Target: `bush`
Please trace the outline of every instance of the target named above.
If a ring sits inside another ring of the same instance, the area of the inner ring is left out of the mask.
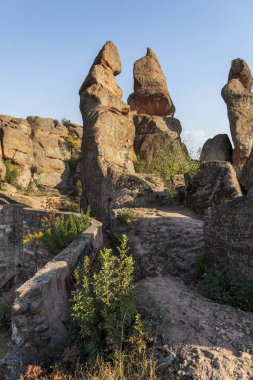
[[[195,175],[198,171],[200,166],[200,162],[191,158],[186,151],[184,151],[181,147],[175,148],[175,147],[169,151],[164,151],[159,154],[149,163],[146,161],[138,159],[135,163],[135,169],[137,172],[150,173],[154,173],[160,175],[168,183],[174,175],[181,174],[189,173],[191,175]]]
[[[12,303],[10,298],[6,293],[2,293],[4,294],[0,297],[0,332],[4,332],[9,330],[11,326],[11,309]]]
[[[85,230],[90,226],[91,220],[90,215],[90,211],[89,209],[85,215],[82,211],[80,215],[73,214],[68,216],[60,215],[53,213],[47,218],[44,219],[43,224],[41,229],[31,234],[26,235],[23,240],[23,244],[27,244],[36,241],[40,242],[48,249],[50,253],[54,254],[58,253],[65,248],[81,234]]]
[[[80,179],[78,179],[75,184],[74,191],[74,195],[80,198],[82,194],[82,183]]]
[[[249,312],[253,312],[253,282],[241,282],[237,280],[231,271],[227,268],[222,271],[212,268],[207,271],[207,272],[203,278],[200,282],[200,289],[202,294],[218,303],[224,304],[239,308],[242,310]]]
[[[119,222],[121,224],[129,224],[133,222],[137,219],[137,216],[135,212],[130,209],[126,209],[121,211],[117,214],[117,222]]]
[[[85,345],[87,352],[91,357],[97,354],[105,354],[111,352],[111,350],[120,348],[124,338],[126,330],[132,322],[135,314],[134,289],[133,281],[134,263],[132,256],[128,255],[127,239],[124,234],[117,249],[117,254],[113,254],[112,250],[104,248],[100,251],[99,258],[100,269],[93,274],[90,273],[90,266],[89,257],[85,257],[83,265],[77,269],[75,275],[77,288],[73,293],[72,318],[77,324],[81,335],[81,339],[85,341]]]
[[[80,138],[76,138],[71,134],[70,134],[67,139],[67,141],[71,149],[81,149],[81,140]]]
[[[5,181],[11,185],[15,186],[16,185],[16,181],[18,174],[17,169],[16,169],[10,159],[5,161],[6,170]]]

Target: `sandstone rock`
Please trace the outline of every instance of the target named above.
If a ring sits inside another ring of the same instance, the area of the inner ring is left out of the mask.
[[[218,134],[212,138],[208,139],[203,146],[200,159],[203,161],[207,162],[218,161],[227,161],[232,163],[232,155],[233,149],[229,138],[227,134]]]
[[[14,118],[10,116],[0,115],[0,137],[2,149],[2,161],[0,156],[0,172],[2,167],[5,168],[4,161],[10,161],[17,171],[18,175],[16,181],[18,185],[26,190],[30,184],[52,188],[57,188],[66,191],[71,191],[74,185],[73,180],[75,174],[70,166],[74,151],[75,156],[79,154],[78,149],[71,147],[68,138],[73,135],[76,130],[78,134],[82,134],[82,127],[68,123],[65,125],[53,119],[37,117],[29,117],[26,119]],[[6,170],[2,169],[3,173],[4,178]]]
[[[134,173],[133,161],[135,157],[133,145],[135,130],[133,123],[132,118],[128,116],[128,111],[122,100],[122,93],[118,86],[114,76],[120,72],[120,59],[116,48],[111,42],[107,42],[99,53],[92,66],[88,75],[80,89],[80,107],[85,127],[83,135],[82,164],[82,170],[81,175],[84,190],[81,205],[85,210],[89,204],[94,215],[103,220],[108,221],[118,195],[116,191],[117,184],[122,174],[129,175]]]
[[[173,116],[175,112],[175,108],[170,97],[165,77],[163,73],[159,62],[154,52],[148,47],[146,56],[136,61],[134,65],[134,93],[129,96],[128,100],[131,110],[135,111],[139,114],[144,114],[152,116]]]
[[[246,162],[242,168],[239,174],[239,177],[240,183],[244,190],[247,192],[251,191],[251,190],[253,187],[253,149],[252,151]]]
[[[228,79],[228,83],[222,88],[222,96],[227,105],[228,111],[228,116],[230,124],[231,133],[235,148],[233,154],[233,164],[240,178],[240,173],[243,166],[249,157],[253,147],[253,94],[251,90],[253,82],[252,76],[249,68],[245,61],[236,58],[232,63]]]
[[[150,162],[155,158],[157,154],[170,149],[174,147],[181,147],[180,133],[182,129],[179,120],[173,117],[165,117],[142,115],[135,115],[134,118],[135,130],[134,149],[137,156],[141,159]]]
[[[116,47],[112,42],[108,41],[103,47],[96,58],[90,70],[79,91],[80,99],[80,108],[84,121],[88,117],[90,112],[91,112],[98,106],[104,106],[117,109],[117,110],[121,111],[125,108],[127,108],[122,101],[122,92],[116,81],[115,76],[121,72],[121,67],[120,58]]]
[[[231,164],[227,162],[218,161],[203,163],[199,171],[193,178],[188,175],[185,176],[186,182],[186,204],[187,206],[200,214],[204,214],[207,208],[224,203],[226,201],[238,197],[242,195],[240,187],[234,170]]]
[[[93,115],[86,119],[86,126],[83,136],[83,146],[86,148],[82,150],[82,170],[81,175],[83,184],[84,192],[82,200],[82,206],[85,210],[89,204],[93,213],[101,219],[108,217],[109,209],[114,208],[115,196],[115,189],[122,173],[134,173],[134,167],[131,159],[135,158],[133,150],[134,127],[131,119],[110,109],[100,109],[99,107]]]
[[[3,160],[3,154],[1,144],[0,146],[0,180],[4,180],[6,175],[6,167]]]
[[[208,209],[205,216],[205,242],[208,254],[213,261],[221,268],[229,266],[241,280],[253,280],[253,221],[252,217],[253,201],[252,195],[245,197],[240,197],[230,201],[222,205]]]

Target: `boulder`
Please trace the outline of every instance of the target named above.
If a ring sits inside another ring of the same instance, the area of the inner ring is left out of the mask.
[[[34,116],[31,116],[26,119],[16,118],[4,115],[0,115],[0,136],[2,149],[0,155],[0,171],[4,162],[8,162],[17,172],[16,184],[25,189],[35,184],[39,187],[42,186],[51,189],[56,188],[65,191],[72,191],[74,187],[74,177],[76,173],[71,164],[73,160],[80,154],[80,150],[76,147],[71,146],[70,142],[74,139],[80,139],[79,135],[82,134],[82,127],[67,122],[60,123],[56,120]],[[6,168],[1,176],[5,177]]]
[[[204,214],[207,208],[224,203],[226,201],[241,196],[242,194],[237,178],[236,174],[232,166],[229,162],[215,161],[202,164],[199,171],[195,176],[191,177],[188,175],[185,176],[186,184],[186,205],[195,211],[200,214]]]
[[[229,73],[228,82],[222,89],[222,96],[227,105],[229,122],[230,122],[230,128],[233,141],[235,148],[233,154],[233,164],[238,174],[240,181],[241,179],[241,171],[244,165],[251,153],[253,146],[253,94],[251,91],[253,80],[250,70],[246,62],[241,59],[236,59],[232,61],[231,69]]]
[[[135,111],[139,114],[144,114],[152,116],[173,116],[175,112],[175,108],[171,99],[167,85],[165,76],[164,75],[159,62],[154,52],[148,47],[146,56],[143,57],[135,62],[134,67],[134,93],[129,96],[128,100],[131,110]]]
[[[179,120],[173,117],[166,116],[166,117],[153,116],[143,115],[135,115],[134,118],[135,130],[134,149],[137,156],[142,160],[144,160],[150,163],[156,156],[158,154],[164,151],[169,150],[176,147],[181,147],[180,134],[182,130]]]
[[[133,145],[135,130],[131,115],[129,115],[129,108],[122,101],[122,93],[116,82],[115,77],[120,71],[120,58],[118,54],[117,49],[112,42],[107,42],[97,56],[83,84],[80,89],[80,107],[85,127],[83,135],[82,155],[81,160],[82,167],[81,176],[84,190],[82,197],[81,206],[85,211],[90,206],[93,214],[98,218],[106,222],[110,219],[112,210],[117,202],[118,192],[116,189],[122,175],[133,175],[135,172],[133,162],[136,157],[133,149]]]
[[[208,139],[203,146],[200,157],[201,161],[209,162],[216,161],[227,161],[232,163],[232,156],[233,150],[232,145],[229,138],[227,134],[218,134],[212,138]]]
[[[253,204],[253,198],[250,194],[246,197],[239,197],[227,202],[222,205],[208,209],[205,216],[204,229],[206,250],[210,258],[220,269],[229,267],[242,281],[249,280],[253,281],[253,220],[252,216]]]

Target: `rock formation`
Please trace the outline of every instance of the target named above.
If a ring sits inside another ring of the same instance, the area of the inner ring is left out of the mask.
[[[241,59],[236,59],[232,61],[231,69],[229,73],[228,82],[222,89],[222,96],[227,105],[228,112],[228,116],[230,124],[231,133],[235,148],[233,154],[233,164],[238,174],[240,180],[247,191],[247,185],[241,176],[241,171],[244,165],[251,153],[253,146],[253,94],[251,90],[253,84],[253,80],[251,72],[246,62]]]
[[[65,191],[69,191],[73,190],[74,183],[73,183],[76,172],[71,165],[73,157],[72,152],[73,148],[68,140],[71,135],[73,139],[80,139],[82,134],[82,127],[78,125],[67,122],[63,124],[53,119],[37,117],[28,117],[27,119],[15,118],[10,116],[0,115],[0,138],[1,142],[0,157],[0,178],[4,180],[6,175],[6,168],[10,167],[17,172],[16,184],[26,190],[30,185],[34,189],[42,186],[50,189],[57,188]],[[75,147],[74,150],[79,150]]]
[[[142,160],[148,161],[150,163],[156,156],[174,148],[182,148],[185,150],[181,144],[180,136],[182,128],[179,120],[173,117],[175,108],[170,97],[165,77],[163,73],[157,57],[149,47],[146,55],[134,63],[134,93],[129,96],[128,100],[131,110],[138,113],[133,118],[135,126],[135,132],[134,149],[137,156]]]
[[[165,117],[142,115],[134,115],[135,132],[136,131],[134,142],[134,148],[136,155],[141,159],[150,162],[155,158],[157,154],[161,154],[165,151],[178,147],[182,148],[181,147],[181,143],[180,136],[182,129],[179,120],[173,117],[165,116]]]
[[[253,198],[251,193],[246,197],[240,197],[230,201],[218,207],[209,208],[205,216],[205,242],[208,254],[213,261],[217,264],[219,268],[230,267],[233,271],[241,280],[245,281],[245,279],[252,280],[253,276],[253,263],[252,259],[253,255],[253,237],[252,233],[253,229],[252,211],[253,207]]]
[[[111,42],[107,42],[97,56],[83,84],[80,89],[80,107],[85,127],[83,135],[82,164],[82,179],[84,191],[81,204],[85,210],[89,204],[93,213],[99,218],[108,220],[110,211],[114,207],[116,200],[116,189],[122,174],[135,174],[133,162],[135,156],[133,145],[135,130],[132,118],[129,114],[129,107],[122,102],[122,93],[116,81],[115,76],[120,73],[121,69],[120,58],[116,46]]]
[[[227,162],[215,161],[213,162],[203,163],[199,171],[193,178],[188,175],[185,176],[186,182],[186,205],[195,211],[200,214],[204,214],[207,208],[224,203],[226,201],[238,197],[242,195],[239,183],[238,182],[236,174],[231,164]]]
[[[227,134],[218,134],[212,138],[208,139],[203,146],[200,157],[201,161],[209,162],[216,161],[227,161],[232,163],[232,155],[233,149],[229,138]]]
[[[175,108],[169,94],[165,76],[164,75],[158,60],[154,52],[148,47],[146,56],[143,57],[135,62],[134,67],[134,93],[129,96],[128,100],[131,110],[135,111],[139,114],[144,114],[152,116],[173,116],[175,112]]]

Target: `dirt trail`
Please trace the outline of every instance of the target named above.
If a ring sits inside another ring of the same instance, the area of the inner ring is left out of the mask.
[[[165,372],[165,379],[213,379],[222,380],[253,379],[253,315],[232,307],[218,304],[201,296],[192,279],[196,269],[196,262],[204,247],[203,222],[188,210],[182,207],[156,208],[144,208],[132,209],[139,219],[126,229],[132,251],[136,259],[138,268],[138,274],[141,279],[138,284],[139,290],[139,305],[143,313],[156,322],[158,338],[162,344],[161,349],[162,361]]]

